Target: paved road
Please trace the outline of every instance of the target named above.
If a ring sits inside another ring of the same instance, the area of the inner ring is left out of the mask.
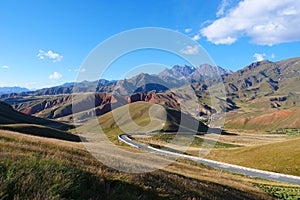
[[[196,157],[178,153],[168,151],[155,148],[154,148],[150,146],[145,146],[134,141],[129,138],[127,134],[122,134],[118,136],[119,140],[125,143],[134,147],[157,153],[162,154],[172,155],[189,159],[197,162],[202,163],[215,168],[230,171],[235,173],[242,174],[247,176],[261,178],[276,181],[289,183],[296,184],[300,185],[300,178],[299,176],[295,176],[266,171],[234,165],[207,159]]]

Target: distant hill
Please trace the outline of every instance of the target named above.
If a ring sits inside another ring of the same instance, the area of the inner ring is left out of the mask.
[[[82,113],[81,121],[94,116],[95,115],[101,115],[111,111],[111,109],[119,107],[126,104],[141,101],[149,102],[167,106],[171,108],[179,109],[181,105],[177,102],[177,98],[172,93],[168,94],[162,93],[154,93],[156,92],[146,93],[139,92],[131,95],[125,96],[118,95],[105,93],[85,93],[79,94],[74,97],[74,99],[72,95],[62,95],[46,96],[35,98],[22,98],[24,97],[10,99],[6,99],[6,101],[11,103],[15,109],[23,113],[28,115],[32,115],[45,118],[54,119],[60,118],[68,121],[72,120],[72,104],[77,105],[77,112]]]
[[[68,83],[63,84],[63,85],[40,89],[33,91],[28,91],[16,92],[12,93],[0,94],[0,98],[20,97],[33,96],[53,95],[66,94],[71,94],[74,92],[84,93],[89,92],[93,92],[97,91],[101,92],[105,91],[106,92],[112,92],[117,81],[110,81],[103,79],[101,79],[97,81],[86,81],[75,83],[74,82]],[[76,91],[74,91],[74,86],[76,86]]]
[[[275,94],[285,95],[291,92],[300,92],[300,58],[294,58],[292,59],[285,60],[278,62],[265,61],[257,62],[253,63],[238,71],[231,75],[224,78],[224,81],[226,85],[226,88],[229,94],[234,94],[242,98],[249,99],[268,95],[269,96]]]
[[[16,93],[25,92],[29,92],[30,90],[26,88],[18,87],[14,86],[16,87],[0,87],[0,94],[5,94]]]
[[[181,120],[185,121],[183,122],[180,130],[188,132],[190,131],[193,132],[197,131],[200,132],[207,132],[208,128],[206,125],[187,114],[183,113],[178,110],[168,108],[162,106],[154,108],[150,120],[149,112],[151,112],[151,107],[156,104],[145,102],[136,102],[115,109],[113,114],[109,112],[97,118],[103,130],[115,135],[122,133],[122,130],[119,126],[125,127],[132,132],[148,132],[155,131],[174,132],[178,131],[180,126]],[[98,131],[99,126],[97,121],[93,120],[86,123],[79,129],[85,131]],[[134,126],[131,125],[132,120],[141,127],[136,130]],[[124,118],[129,108],[131,118]],[[194,130],[192,128],[196,124],[198,125],[198,129]],[[152,122],[151,126],[147,125]]]
[[[230,120],[228,120],[226,124],[226,128],[236,129],[249,130],[257,130],[266,131],[283,130],[280,132],[284,133],[284,128],[287,132],[290,129],[300,128],[300,118],[299,120],[300,112],[300,108],[292,108],[290,109],[285,109],[279,110],[275,109],[272,111],[266,112],[259,114],[256,113],[258,112],[254,112],[242,115],[236,115],[235,117],[231,117]]]
[[[121,95],[130,95],[135,93],[136,92],[148,92],[152,91],[159,92],[164,92],[172,88],[181,86],[183,82],[177,81],[167,81],[160,78],[158,76],[152,75],[145,73],[141,73],[129,79],[120,80],[116,85],[113,92],[116,94]]]

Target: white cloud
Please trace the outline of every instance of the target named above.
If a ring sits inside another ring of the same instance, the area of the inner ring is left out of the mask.
[[[9,66],[5,65],[0,68],[4,69],[9,69]]]
[[[180,50],[180,53],[188,55],[194,55],[198,53],[199,51],[199,46],[197,45],[193,45],[195,46],[186,46],[184,49]]]
[[[218,10],[216,14],[217,17],[220,17],[224,15],[226,7],[229,5],[229,1],[227,0],[222,0],[222,3],[220,5]]]
[[[256,53],[252,56],[256,59],[255,62],[257,62],[265,60],[265,58],[266,54],[264,53],[262,54]]]
[[[193,36],[192,39],[192,40],[197,41],[201,38],[200,34],[197,34]]]
[[[46,52],[47,51],[41,50],[40,49],[37,55],[38,58],[39,56],[39,59],[45,59],[46,57],[50,59],[54,62],[60,62],[63,58],[63,56],[50,50]]]
[[[251,42],[262,45],[271,45],[288,42],[299,41],[300,37],[299,31],[300,29],[300,0],[243,0],[236,7],[232,9],[222,17],[216,20],[201,30],[201,34],[207,38],[207,40],[215,44],[231,44],[237,41],[238,38],[246,36],[251,38]]]
[[[253,57],[255,58],[255,62],[261,61],[267,59],[265,58],[270,59],[274,59],[275,58],[275,54],[273,53],[270,55],[265,54],[267,53],[260,53],[262,54],[258,53],[254,53]]]
[[[61,79],[62,77],[63,76],[59,73],[57,72],[53,72],[55,73],[49,75],[49,79],[53,80],[57,79]]]
[[[183,31],[186,33],[187,33],[187,34],[192,32],[192,29],[191,28],[187,28]]]

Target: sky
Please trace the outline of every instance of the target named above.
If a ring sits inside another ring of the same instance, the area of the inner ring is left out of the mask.
[[[186,35],[195,41],[205,49],[216,65],[235,71],[244,67],[252,62],[264,60],[277,61],[300,56],[300,0],[294,0],[166,0],[130,0],[103,1],[97,0],[53,0],[49,1],[43,0],[39,1],[33,0],[0,0],[0,87],[9,86],[19,86],[34,89],[53,86],[75,81],[79,73],[85,73],[85,69],[81,67],[85,60],[97,46],[116,34],[133,29],[147,27],[156,27],[170,29]],[[157,63],[168,67],[187,64],[184,60],[164,52],[153,50],[146,50],[123,56],[113,64],[111,70],[99,77],[111,80],[119,79],[130,73],[134,67],[150,63]],[[197,49],[191,46],[187,48],[186,54],[193,54]]]

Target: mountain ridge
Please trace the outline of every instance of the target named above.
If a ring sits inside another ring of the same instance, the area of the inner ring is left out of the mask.
[[[226,70],[218,66],[214,66],[207,64],[202,64],[197,67],[185,65],[183,66],[176,65],[170,69],[166,68],[165,70],[158,74],[159,77],[163,79],[168,79],[172,77],[173,78],[181,80],[189,80],[189,79],[193,81],[202,81],[206,78],[211,78],[215,76],[219,76],[232,74],[233,72],[230,70]]]
[[[165,70],[158,74],[151,75],[146,73],[142,73],[134,76],[130,78],[121,80],[111,80],[102,79],[94,81],[89,81],[75,82],[65,83],[61,85],[52,87],[39,89],[34,91],[23,91],[19,93],[15,92],[8,94],[0,94],[0,98],[6,98],[16,96],[35,96],[50,95],[67,94],[71,94],[74,92],[107,92],[109,93],[114,92],[118,94],[125,95],[129,95],[133,93],[137,90],[139,92],[148,92],[154,90],[157,92],[162,92],[175,87],[179,87],[186,84],[190,83],[192,81],[199,81],[205,78],[209,78],[214,76],[213,72],[215,71],[219,72],[215,75],[223,75],[233,73],[229,70],[226,70],[220,67],[216,66],[212,66],[207,64],[203,64],[196,67],[186,65],[182,66],[176,65],[169,69],[165,69]],[[152,86],[146,87],[147,84],[156,84],[160,88],[156,91]],[[179,74],[175,76],[172,73],[182,68],[183,68]],[[182,75],[187,75],[184,79]],[[73,90],[75,85],[76,91]],[[166,71],[171,73],[163,73]],[[177,76],[181,75],[181,79]]]
[[[31,91],[27,88],[15,86],[11,87],[0,87],[0,94],[6,94],[17,93],[23,92],[27,92]]]

